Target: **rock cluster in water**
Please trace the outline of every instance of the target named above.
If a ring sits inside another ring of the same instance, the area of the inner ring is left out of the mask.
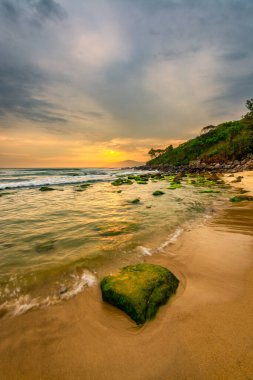
[[[122,268],[118,274],[105,277],[100,284],[103,300],[117,307],[125,312],[138,324],[142,324],[147,320],[154,318],[160,306],[166,303],[171,296],[176,292],[179,282],[179,280],[167,269],[158,265],[144,263],[142,264],[132,265]]]
[[[160,170],[164,172],[169,172],[173,174],[176,173],[194,173],[213,172],[217,172],[224,173],[229,172],[233,173],[238,172],[249,170],[253,170],[253,154],[248,154],[242,161],[236,160],[232,161],[220,162],[209,163],[199,160],[194,161],[187,165],[182,165],[178,166],[162,164],[158,165],[147,165],[136,167],[136,169],[145,170],[156,170],[154,169]]]

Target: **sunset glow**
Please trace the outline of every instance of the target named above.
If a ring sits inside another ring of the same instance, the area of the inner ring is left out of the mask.
[[[165,148],[169,143],[177,145],[199,133],[206,124],[215,124],[230,119],[238,119],[242,114],[245,100],[252,95],[252,39],[248,38],[252,25],[252,2],[233,2],[219,1],[219,8],[214,1],[197,2],[166,0],[117,1],[105,0],[98,3],[93,1],[42,0],[26,1],[6,0],[0,3],[0,145],[0,167],[107,166],[125,160],[133,160],[144,162],[149,158],[147,153],[151,147]]]

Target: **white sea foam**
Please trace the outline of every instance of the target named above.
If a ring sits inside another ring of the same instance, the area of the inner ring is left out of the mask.
[[[91,287],[97,284],[97,279],[95,275],[91,272],[85,269],[81,275],[82,276],[73,276],[74,280],[69,287],[62,287],[65,293],[49,296],[45,298],[40,297],[36,297],[32,298],[29,294],[24,295],[20,295],[20,296],[5,302],[0,306],[0,315],[2,314],[3,317],[10,316],[15,316],[23,314],[30,310],[57,304],[63,300],[67,300],[80,293],[87,287]]]
[[[76,184],[86,182],[90,182],[107,181],[111,179],[111,175],[86,175],[84,176],[79,176],[73,177],[69,176],[61,177],[57,176],[41,177],[34,179],[23,181],[13,181],[2,183],[0,183],[0,190],[8,188],[14,189],[17,188],[27,188],[43,186],[48,185],[57,185],[72,184]]]
[[[183,232],[184,230],[183,228],[179,227],[174,231],[175,232],[171,235],[170,235],[168,239],[158,247],[157,251],[160,251],[166,248],[170,245],[175,243]]]
[[[6,177],[5,173],[2,171],[0,171],[0,190],[3,190],[7,188],[13,189],[20,188],[29,188],[42,186],[49,185],[53,185],[76,184],[86,182],[103,182],[113,180],[120,176],[124,176],[136,173],[136,171],[132,170],[124,170],[120,171],[115,169],[106,169],[102,170],[93,170],[81,171],[73,174],[70,169],[68,173],[59,170],[59,172],[55,171],[50,172],[50,170],[41,171],[27,171],[21,172],[21,174],[14,171],[11,176]],[[146,171],[142,171],[141,173],[146,173]]]
[[[142,255],[145,256],[152,256],[152,254],[151,249],[148,248],[143,246],[139,246],[138,248]]]
[[[87,270],[85,270],[82,274],[81,276],[74,276],[74,281],[70,288],[66,288],[66,292],[65,292],[61,295],[61,299],[68,299],[78,294],[83,291],[86,287],[90,287],[94,286],[97,282],[97,278],[94,274]]]

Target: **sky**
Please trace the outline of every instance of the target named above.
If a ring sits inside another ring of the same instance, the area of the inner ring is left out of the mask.
[[[0,0],[0,167],[90,167],[113,166],[115,162],[126,160],[147,161],[149,149],[179,144],[197,135],[204,126],[240,118],[245,111],[245,100],[253,97],[253,0],[41,0]]]

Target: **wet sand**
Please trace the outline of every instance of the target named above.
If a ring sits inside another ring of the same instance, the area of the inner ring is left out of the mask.
[[[173,271],[181,281],[177,295],[166,305],[161,308],[155,320],[141,327],[137,327],[124,313],[102,302],[98,287],[91,288],[79,295],[59,305],[32,311],[17,317],[0,321],[0,378],[5,380],[14,379],[67,379],[112,380],[125,379],[129,380],[214,379],[253,379],[253,205],[248,202],[233,204],[228,203],[224,209],[219,211],[216,216],[205,223],[185,232],[176,243],[172,244],[164,250],[147,259],[148,262],[164,265]],[[246,178],[240,187],[250,187],[251,180]]]

